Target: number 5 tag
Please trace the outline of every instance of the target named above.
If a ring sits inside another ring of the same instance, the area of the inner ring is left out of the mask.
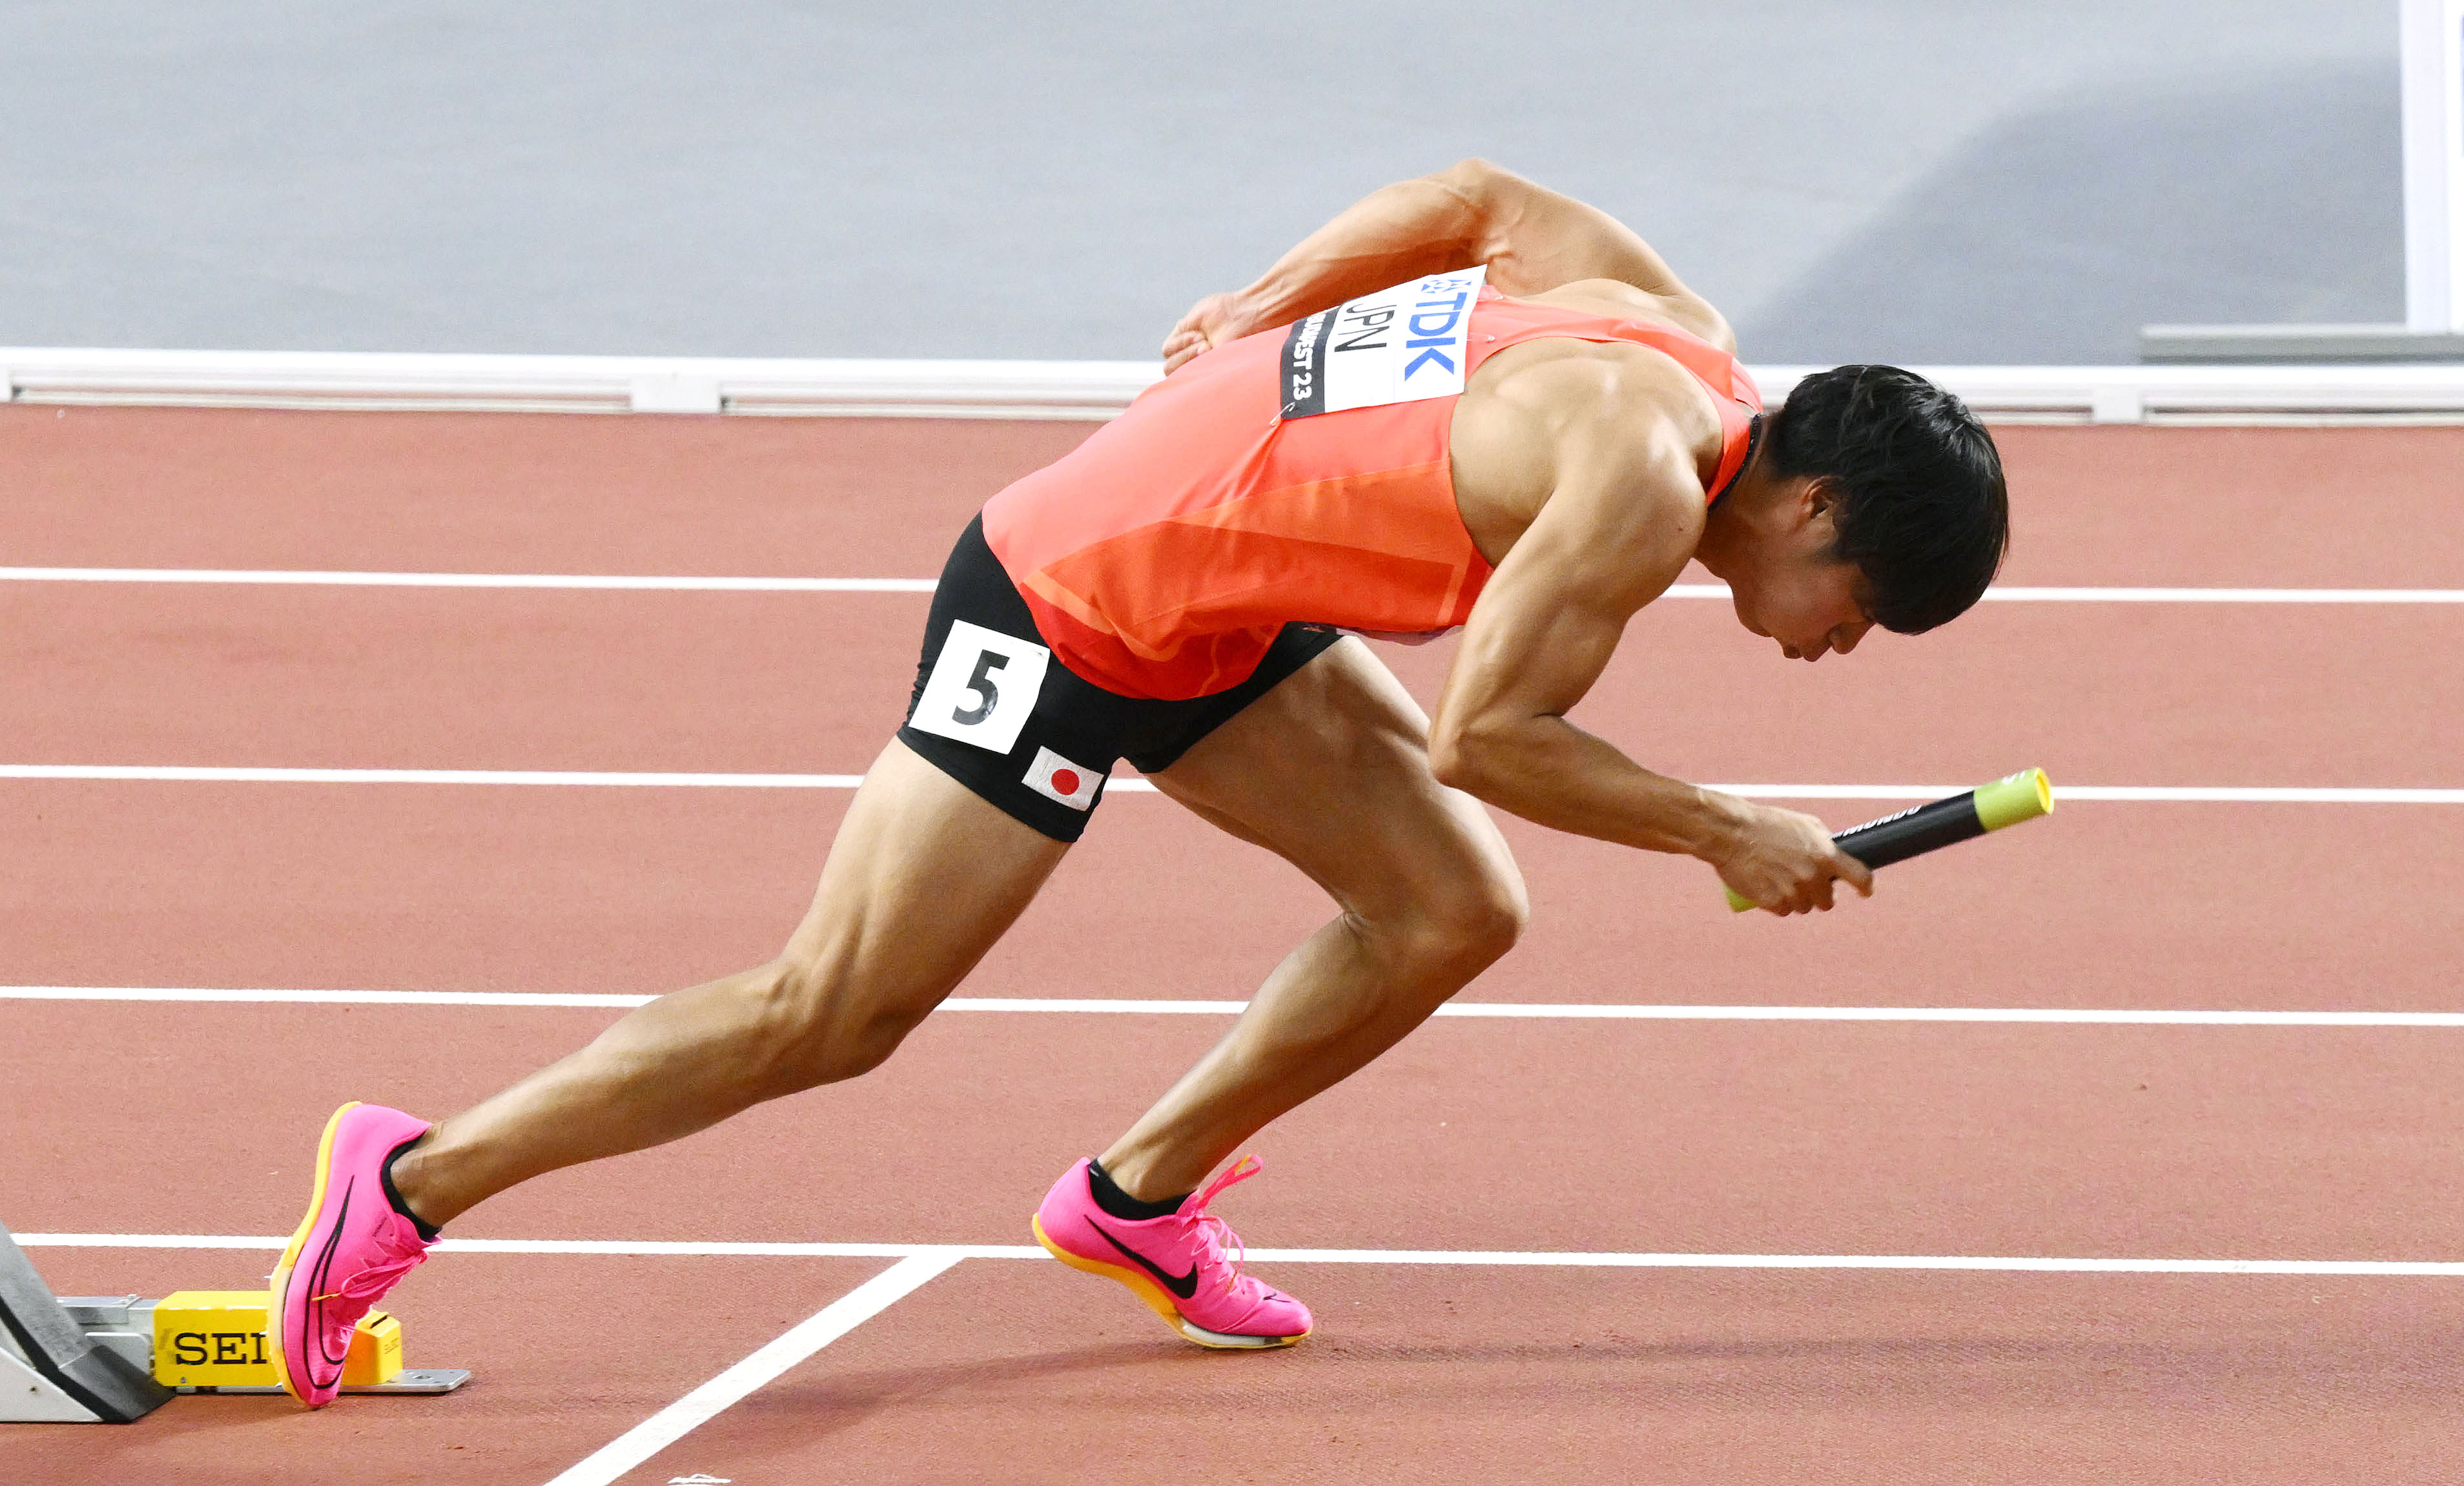
[[[1004,755],[1011,751],[1039,696],[1050,654],[1045,647],[957,619],[951,629],[908,725]]]

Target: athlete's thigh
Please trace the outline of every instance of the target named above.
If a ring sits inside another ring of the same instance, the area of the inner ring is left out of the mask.
[[[1523,883],[1506,843],[1481,802],[1437,782],[1429,767],[1427,715],[1361,640],[1349,637],[1318,656],[1208,735],[1153,779],[1160,790],[1234,833],[1274,851],[1298,866],[1348,908],[1374,917],[1476,895],[1522,911]]]
[[[867,774],[831,846],[812,905],[781,958],[814,971],[840,995],[854,995],[870,1007],[922,1013],[958,983],[1031,901],[1069,846],[1020,822],[893,739]]]

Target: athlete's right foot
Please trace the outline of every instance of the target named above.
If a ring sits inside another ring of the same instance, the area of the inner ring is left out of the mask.
[[[1215,1194],[1263,1169],[1262,1161],[1246,1156],[1208,1187],[1191,1196],[1173,1213],[1150,1220],[1123,1220],[1105,1212],[1093,1198],[1088,1160],[1081,1159],[1053,1186],[1031,1222],[1041,1244],[1066,1266],[1112,1278],[1127,1286],[1187,1340],[1211,1348],[1262,1348],[1290,1345],[1309,1334],[1312,1322],[1308,1307],[1241,1272],[1239,1239],[1222,1220],[1204,1210]]]
[[[330,1404],[339,1391],[352,1333],[360,1320],[412,1268],[424,1260],[429,1244],[410,1218],[394,1209],[385,1187],[384,1166],[393,1152],[423,1135],[429,1125],[397,1110],[356,1102],[345,1104],[331,1117],[320,1140],[309,1210],[272,1275],[268,1337],[282,1387],[312,1408]]]

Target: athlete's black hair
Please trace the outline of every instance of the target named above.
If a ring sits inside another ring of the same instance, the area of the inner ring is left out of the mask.
[[[1991,580],[2008,545],[2007,487],[1995,445],[1988,431],[1960,399],[1914,373],[1889,366],[1847,365],[1799,382],[1767,422],[1769,471],[1775,479],[1809,475],[1829,478],[1838,498],[1837,558],[1859,564],[1870,585],[1872,617],[1889,631],[1915,634],[1947,622],[1974,605]]]

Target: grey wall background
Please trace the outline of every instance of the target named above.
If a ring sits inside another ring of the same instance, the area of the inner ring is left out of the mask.
[[[859,6],[770,0],[554,3],[23,0],[0,5],[0,344],[867,356],[1145,357],[1191,298],[1248,279],[1293,239],[1369,188],[1477,152],[1599,204],[1636,226],[1728,313],[1753,361],[2127,362],[2144,321],[2400,320],[2403,312],[2395,0],[1768,0],[1764,3],[1280,3]]]

